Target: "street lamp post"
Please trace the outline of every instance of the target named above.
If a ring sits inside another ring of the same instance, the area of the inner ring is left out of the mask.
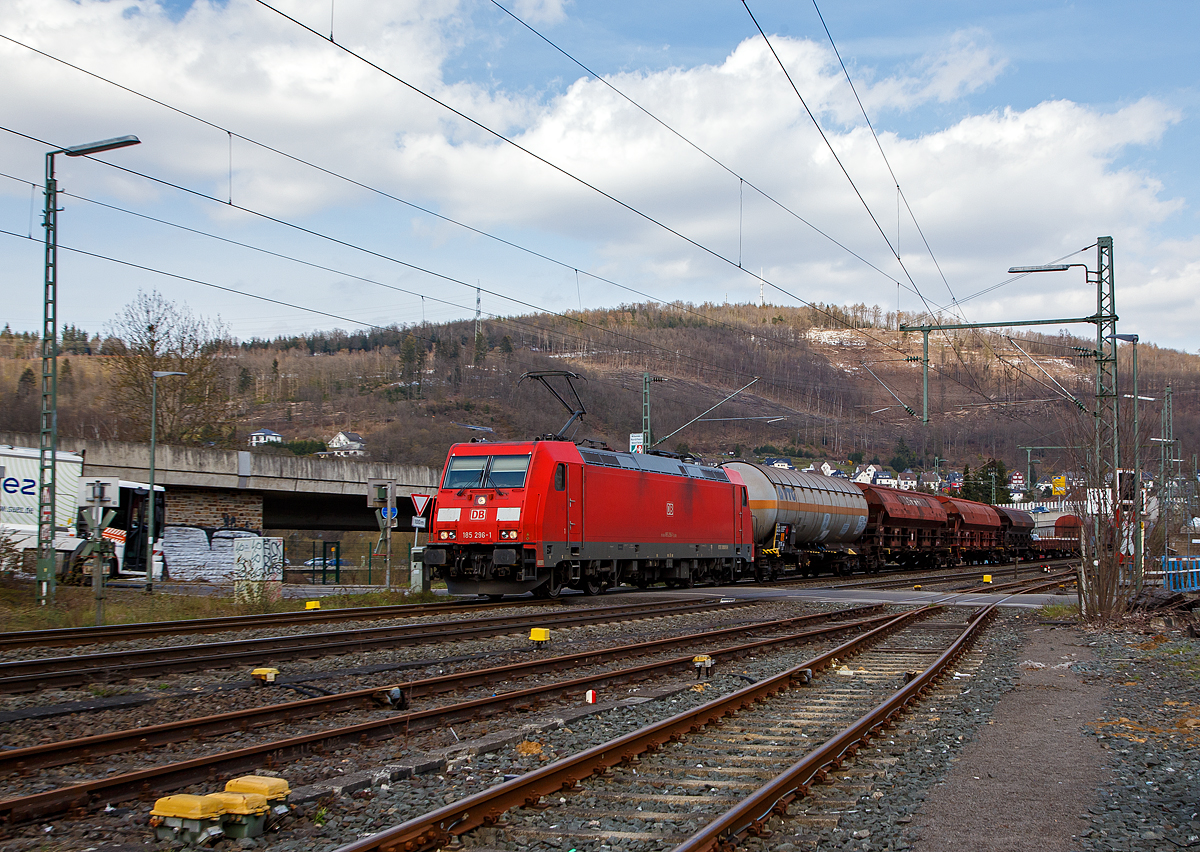
[[[155,523],[155,463],[156,441],[156,416],[157,412],[156,395],[157,380],[162,377],[175,376],[187,376],[185,372],[171,371],[152,371],[151,437],[150,441],[149,490],[146,516],[147,520],[146,534],[147,538],[146,551],[146,592],[153,592],[154,543]]]
[[[77,157],[139,144],[137,137],[130,135],[51,151],[46,154],[44,225],[45,238],[44,269],[43,327],[41,339],[41,355],[42,361],[39,454],[39,494],[36,576],[36,593],[38,605],[46,605],[54,599],[56,559],[54,540],[56,521],[57,387],[57,188],[55,176],[55,156],[59,154]]]

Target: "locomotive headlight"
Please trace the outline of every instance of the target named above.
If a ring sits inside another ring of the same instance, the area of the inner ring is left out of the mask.
[[[447,540],[454,540],[456,537],[455,531],[451,530],[443,530],[439,532],[439,539],[444,541]]]
[[[500,539],[510,540],[514,540],[518,538],[518,532],[515,530],[503,530],[499,532]]]

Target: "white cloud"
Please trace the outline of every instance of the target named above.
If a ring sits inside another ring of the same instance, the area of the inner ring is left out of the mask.
[[[668,299],[757,298],[757,282],[463,121],[249,0],[199,1],[176,23],[152,1],[12,0],[0,7],[0,31],[240,133],[559,257]],[[1164,198],[1155,175],[1114,165],[1130,148],[1155,144],[1179,116],[1157,100],[1144,99],[1107,112],[1067,100],[965,116],[942,129],[910,138],[882,131],[882,144],[957,296],[961,298],[1001,280],[1009,264],[1048,261],[1110,233],[1117,239],[1118,283],[1133,295],[1122,321],[1169,309],[1176,321],[1152,324],[1177,341],[1200,319],[1200,306],[1177,291],[1196,282],[1200,244],[1183,239],[1165,251],[1155,228],[1179,210],[1182,200]],[[334,26],[337,41],[714,251],[812,301],[895,303],[896,285],[764,200],[597,82],[582,78],[554,97],[496,91],[484,82],[445,82],[445,66],[469,39],[458,4],[427,0],[395,5],[339,0]],[[904,278],[761,39],[747,39],[718,64],[616,75],[612,82],[713,155],[894,277]],[[371,197],[368,193],[234,140],[231,190],[235,201],[289,219],[316,217],[348,238],[472,281],[479,277],[535,300],[562,290],[563,306],[575,304],[575,287],[561,287],[561,272]],[[1,41],[4,124],[61,145],[136,131],[146,144],[110,159],[225,198],[231,189],[229,137]],[[811,41],[774,37],[777,51],[891,240],[897,232],[896,193],[831,50]],[[864,102],[881,130],[890,112],[950,102],[993,83],[1006,67],[984,32],[964,30],[902,73],[877,78],[872,69],[851,67]],[[110,171],[63,164],[73,188],[243,235],[256,224]],[[1026,280],[968,305],[970,319],[998,319],[1086,308],[1088,287]],[[899,246],[916,280],[934,301],[949,297],[910,222],[900,220]],[[10,173],[36,180],[43,148],[0,134],[0,155]],[[281,7],[322,34],[329,26],[328,0],[292,0]],[[29,188],[3,186],[5,228],[25,230]],[[563,0],[526,0],[513,11],[539,23],[562,20],[569,8]],[[173,259],[220,274],[222,253],[211,250]],[[289,238],[285,246],[307,256],[334,250]],[[304,304],[319,304],[324,294],[313,284],[291,295]],[[361,275],[361,257],[339,252],[334,260]],[[254,264],[245,281],[271,272]],[[131,237],[128,252],[146,250]]]
[[[531,24],[551,24],[559,22],[566,17],[566,8],[570,0],[516,0],[512,7],[516,15]]]

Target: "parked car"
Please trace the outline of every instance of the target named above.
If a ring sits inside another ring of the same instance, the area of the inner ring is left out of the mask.
[[[308,568],[320,568],[324,565],[325,567],[332,568],[338,567],[343,568],[350,568],[355,567],[352,560],[343,558],[330,558],[324,561],[320,558],[306,560],[303,565]]]

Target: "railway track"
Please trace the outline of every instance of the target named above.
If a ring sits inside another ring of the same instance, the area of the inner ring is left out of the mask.
[[[481,638],[525,630],[531,627],[571,626],[753,606],[753,602],[737,602],[717,598],[695,602],[666,601],[599,607],[584,607],[540,613],[397,625],[203,644],[134,649],[90,654],[0,662],[0,693],[26,692],[51,687],[77,686],[86,683],[200,670],[356,652],[375,647]]]
[[[236,773],[351,743],[360,745],[486,717],[515,708],[526,709],[558,696],[582,694],[586,689],[691,671],[693,653],[635,666],[593,672],[531,687],[409,712],[386,712],[368,721],[139,770],[100,777],[84,783],[0,801],[0,820],[11,822],[45,817],[75,809],[161,794],[220,775]],[[458,687],[501,683],[537,672],[577,670],[584,666],[664,651],[681,644],[699,646],[721,661],[797,643],[820,641],[833,634],[892,621],[892,615],[868,615],[879,607],[861,607],[843,611],[795,617],[651,642],[403,684],[410,696],[427,696]],[[338,705],[356,707],[387,689],[377,689],[317,699],[168,724],[0,753],[0,765],[8,774],[82,761],[94,762],[103,756],[231,732],[242,732],[254,726],[331,712]],[[798,627],[819,619],[839,619],[821,627],[714,647],[713,643],[750,630],[761,632]]]
[[[816,578],[789,578],[770,582],[769,586],[813,586],[821,588],[844,589],[864,588],[875,589],[904,588],[919,585],[976,580],[986,573],[997,577],[1010,576],[1015,580],[1021,577],[1042,573],[1041,565],[1060,566],[1068,564],[1078,564],[1078,559],[1068,559],[1048,560],[1032,563],[984,566],[973,566],[971,570],[939,571],[908,571],[888,572],[858,580],[842,580],[828,577]]]
[[[415,604],[318,609],[283,613],[256,614],[161,622],[149,622],[12,632],[0,632],[0,652],[29,647],[67,647],[184,634],[197,634],[268,628],[288,628],[293,626],[351,621],[405,618],[534,606],[552,609],[563,607],[566,602],[524,598],[501,602],[460,600],[443,603]]]
[[[948,670],[990,619],[993,606],[964,619],[961,612],[937,608],[910,611],[801,664],[696,708],[594,747],[341,848],[338,852],[414,852],[448,845],[477,849],[513,843],[524,849],[596,849],[614,841],[637,844],[639,849],[695,852],[730,848],[747,835],[765,833],[765,822],[821,782]]]
[[[93,626],[26,631],[0,632],[0,653],[25,648],[67,647],[177,635],[214,633],[267,628],[278,628],[348,621],[412,618],[522,607],[542,607],[552,610],[568,606],[571,598],[550,600],[523,597],[502,601],[460,599],[444,603],[412,604],[307,610],[282,613],[256,614],[173,621]],[[978,570],[950,575],[906,572],[897,580],[882,578],[830,583],[828,578],[796,578],[779,580],[764,584],[769,586],[806,585],[829,586],[833,588],[878,588],[901,587],[914,583],[944,582],[973,579],[986,569],[998,575],[1010,566],[981,566]],[[1028,565],[1022,565],[1022,573],[1035,570]],[[1047,560],[1047,564],[1078,560]]]

